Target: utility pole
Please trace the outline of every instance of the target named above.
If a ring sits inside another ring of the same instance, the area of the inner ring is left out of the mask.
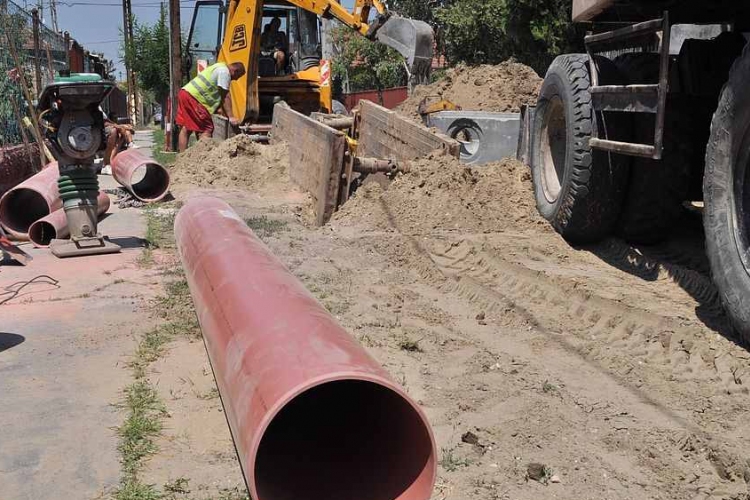
[[[71,48],[70,43],[70,34],[67,30],[64,33],[65,56],[66,65],[66,69],[69,70],[71,69],[70,52]]]
[[[171,151],[178,151],[178,133],[175,125],[175,121],[177,112],[177,96],[181,87],[182,79],[181,31],[180,18],[180,0],[169,0],[170,38],[170,67],[169,128],[166,132],[170,134],[169,146]]]
[[[56,0],[50,0],[50,12],[52,28],[55,33],[59,32],[57,13],[56,4]]]
[[[128,116],[134,126],[137,124],[137,90],[134,72],[126,57],[125,63],[126,67],[127,88],[128,92],[127,100],[128,108]],[[126,50],[132,49],[133,30],[131,0],[123,0],[123,33]]]
[[[40,28],[39,12],[35,7],[32,11],[32,28],[33,36],[34,58],[34,63],[36,91],[37,96],[41,91],[42,87],[40,61],[41,61],[40,42],[39,34]]]

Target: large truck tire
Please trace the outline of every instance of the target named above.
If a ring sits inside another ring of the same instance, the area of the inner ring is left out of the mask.
[[[534,120],[531,162],[534,189],[538,210],[566,240],[574,244],[582,244],[598,241],[609,235],[618,220],[627,184],[630,158],[591,148],[588,143],[596,126],[600,137],[624,141],[629,139],[631,122],[627,115],[615,113],[595,113],[592,107],[588,56],[583,54],[561,55],[554,60],[546,75],[539,97]],[[625,84],[625,79],[610,60],[597,57],[601,85]]]
[[[750,46],[746,46],[742,56],[734,64],[714,115],[707,149],[704,182],[704,224],[707,253],[710,262],[713,279],[726,310],[736,330],[746,342],[750,342],[750,91]]]

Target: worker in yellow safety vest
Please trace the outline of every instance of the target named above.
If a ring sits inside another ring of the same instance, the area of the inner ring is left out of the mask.
[[[179,91],[176,124],[180,127],[179,140],[179,152],[184,151],[187,147],[191,133],[195,133],[200,139],[211,138],[214,127],[211,115],[221,108],[232,125],[238,125],[241,120],[233,117],[231,100],[229,89],[231,80],[237,80],[245,74],[245,66],[241,63],[235,63],[228,65],[220,61],[202,71]]]

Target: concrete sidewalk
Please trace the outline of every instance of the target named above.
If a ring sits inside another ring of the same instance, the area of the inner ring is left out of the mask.
[[[156,270],[143,269],[136,263],[144,245],[145,219],[138,209],[119,210],[114,204],[99,229],[124,248],[120,254],[58,260],[46,249],[34,249],[27,244],[22,247],[35,258],[28,267],[0,265],[0,293],[9,285],[38,278],[10,301],[0,306],[0,423],[0,496],[1,500],[86,499],[105,497],[116,487],[120,477],[116,429],[125,418],[114,405],[122,398],[120,392],[131,380],[131,374],[124,365],[135,348],[137,335],[150,325],[143,306],[160,291],[161,278]],[[137,134],[136,139],[145,153],[150,152],[151,132]],[[115,187],[113,178],[101,176],[102,188]]]

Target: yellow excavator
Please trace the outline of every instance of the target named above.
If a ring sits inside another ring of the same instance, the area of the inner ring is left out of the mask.
[[[429,76],[432,61],[434,37],[431,27],[426,23],[398,16],[390,12],[382,0],[355,0],[351,12],[335,0],[232,0],[226,5],[220,0],[199,0],[196,4],[189,33],[187,49],[191,76],[198,70],[217,61],[229,63],[240,62],[246,66],[246,76],[232,82],[230,90],[234,116],[243,117],[246,124],[270,122],[273,106],[281,100],[303,114],[339,112],[332,99],[331,62],[322,58],[321,19],[335,19],[363,36],[396,49],[404,57],[409,76],[410,85],[425,83]],[[280,69],[273,56],[261,52],[261,32],[273,22],[278,26],[278,32],[283,39],[285,57],[284,67]]]

